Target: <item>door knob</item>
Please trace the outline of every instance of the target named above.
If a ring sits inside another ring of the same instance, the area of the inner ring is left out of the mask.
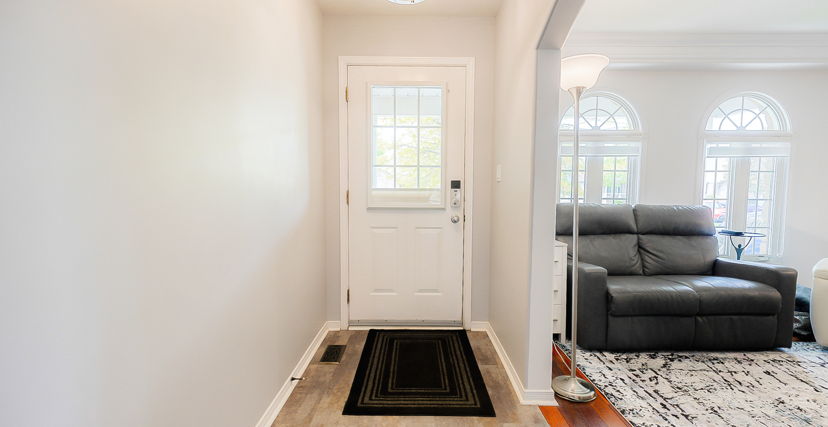
[[[460,222],[460,217],[457,215],[453,215],[450,219],[452,223],[456,223],[455,224]]]

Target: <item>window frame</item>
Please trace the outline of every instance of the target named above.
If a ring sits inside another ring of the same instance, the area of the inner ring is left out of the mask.
[[[630,122],[631,130],[605,130],[581,129],[579,135],[581,150],[581,156],[585,158],[586,170],[584,181],[584,196],[581,200],[587,203],[596,203],[603,204],[603,200],[616,199],[604,197],[602,189],[603,185],[603,159],[607,157],[628,157],[627,182],[628,193],[626,203],[631,204],[637,203],[639,198],[641,169],[645,138],[639,114],[625,98],[613,92],[601,90],[584,92],[582,100],[589,97],[605,97],[619,104],[626,112]],[[562,109],[558,124],[559,145],[557,156],[557,168],[556,199],[558,203],[571,202],[572,198],[561,198],[562,157],[571,157],[571,145],[574,141],[574,130],[560,129],[564,118],[574,107],[570,99],[568,106]],[[570,148],[566,150],[567,142]]]
[[[771,197],[773,206],[769,219],[768,254],[754,255],[747,250],[743,253],[742,260],[757,261],[766,261],[778,259],[782,256],[784,245],[784,231],[790,162],[790,154],[792,135],[789,118],[784,108],[774,99],[766,94],[750,91],[744,91],[730,94],[722,97],[710,108],[706,112],[702,119],[700,135],[699,162],[701,166],[697,168],[697,203],[701,205],[705,202],[704,192],[706,165],[709,151],[712,146],[724,144],[730,145],[734,151],[744,151],[744,154],[708,156],[712,158],[728,157],[730,160],[727,197],[728,203],[727,221],[722,229],[750,230],[747,220],[748,212],[751,168],[750,163],[751,158],[759,158],[770,157],[774,158],[774,177]],[[707,126],[712,114],[724,103],[736,97],[751,97],[760,100],[773,110],[779,122],[779,129],[769,130],[708,130]],[[735,258],[735,253],[728,238],[718,236],[720,240],[720,255]],[[763,150],[768,151],[777,150],[780,154],[762,155]]]

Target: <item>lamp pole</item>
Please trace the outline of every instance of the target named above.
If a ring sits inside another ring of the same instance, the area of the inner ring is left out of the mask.
[[[570,374],[555,377],[552,382],[552,387],[558,397],[575,402],[588,402],[594,400],[596,395],[594,386],[590,382],[577,377],[577,338],[578,308],[579,270],[579,177],[580,170],[579,166],[580,146],[579,140],[580,120],[580,100],[584,91],[595,84],[600,73],[608,64],[609,59],[601,55],[586,54],[562,59],[561,87],[572,95],[574,103],[574,117],[573,172],[572,182],[573,194],[572,247],[572,268],[571,279],[572,283],[571,338],[571,359]]]
[[[571,275],[572,287],[571,334],[572,334],[571,345],[570,376],[558,376],[553,379],[552,387],[556,394],[564,399],[575,402],[588,402],[594,400],[596,396],[594,387],[591,383],[577,377],[577,327],[578,321],[577,317],[579,274],[579,187],[579,159],[580,149],[579,145],[580,99],[586,87],[579,86],[568,89],[574,100],[574,125],[572,194],[573,200],[572,243],[572,271]]]
[[[573,156],[573,210],[572,233],[572,249],[573,253],[572,268],[572,287],[573,291],[572,300],[573,306],[577,307],[578,297],[579,235],[579,194],[580,189],[579,180],[579,158],[580,146],[579,142],[580,102],[581,97],[585,88],[583,87],[570,88],[569,92],[572,96],[574,101],[574,133]],[[571,373],[571,377],[575,380],[577,371],[576,358],[577,348],[576,344],[577,336],[577,315],[572,315],[572,328]],[[573,309],[573,314],[578,313]]]

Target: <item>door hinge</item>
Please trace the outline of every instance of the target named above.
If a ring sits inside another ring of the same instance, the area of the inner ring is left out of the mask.
[[[346,86],[345,91],[345,99],[346,103],[349,102],[349,90],[348,86]]]
[[[346,294],[346,304],[349,304],[350,302],[350,289],[347,289]]]
[[[346,190],[346,198],[345,196],[346,201],[346,205],[349,205],[349,190]]]

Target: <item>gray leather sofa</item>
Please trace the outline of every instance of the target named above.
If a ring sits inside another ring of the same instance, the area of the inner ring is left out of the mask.
[[[622,205],[583,204],[580,208],[580,240],[578,344],[586,349],[629,350],[707,349],[714,350],[759,349],[790,347],[792,339],[794,302],[797,272],[790,268],[718,258],[718,246],[710,209],[702,206]],[[557,238],[571,246],[572,204],[559,204],[557,208]]]

